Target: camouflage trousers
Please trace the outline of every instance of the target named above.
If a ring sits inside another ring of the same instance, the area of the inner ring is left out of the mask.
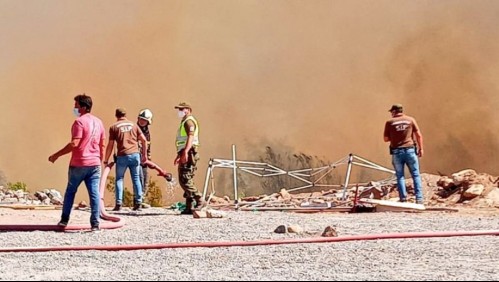
[[[194,179],[195,173],[197,169],[196,165],[199,159],[199,153],[194,150],[190,150],[188,156],[188,162],[184,164],[179,164],[178,169],[179,183],[181,187],[184,191],[184,198],[192,200],[193,199],[202,197],[202,195],[197,189],[194,183]]]

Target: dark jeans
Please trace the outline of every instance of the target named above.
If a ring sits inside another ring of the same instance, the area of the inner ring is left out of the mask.
[[[100,214],[99,207],[100,201],[99,186],[101,175],[101,166],[79,167],[75,167],[69,166],[68,178],[69,178],[64,198],[61,220],[67,222],[69,221],[75,198],[79,185],[84,181],[88,191],[91,209],[90,226],[99,226],[99,218]]]

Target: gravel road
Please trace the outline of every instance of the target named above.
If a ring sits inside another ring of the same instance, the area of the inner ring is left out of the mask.
[[[216,280],[466,280],[499,280],[499,236],[385,240],[241,247],[167,249],[128,251],[86,251],[27,253],[0,253],[0,280],[189,280],[193,281]],[[499,229],[499,211],[446,213],[437,212],[415,213],[370,213],[352,214],[330,213],[305,214],[278,212],[228,212],[225,219],[194,219],[188,216],[171,215],[166,209],[148,209],[141,212],[119,212],[127,223],[122,229],[87,232],[64,233],[56,232],[0,232],[0,248],[13,247],[152,244],[157,243],[248,240],[298,238],[320,236],[320,232],[328,225],[334,226],[340,235],[424,231],[450,231]],[[25,223],[48,224],[57,222],[61,211],[23,211],[0,209],[0,224]],[[308,231],[301,234],[276,234],[272,232],[280,224],[296,224]],[[71,223],[88,223],[89,212],[73,211]]]

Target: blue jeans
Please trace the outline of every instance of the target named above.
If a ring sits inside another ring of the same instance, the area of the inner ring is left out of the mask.
[[[75,196],[80,185],[84,181],[88,191],[91,210],[90,222],[92,227],[99,226],[99,219],[100,213],[99,209],[100,203],[100,198],[99,187],[101,175],[101,166],[77,167],[70,166],[68,174],[68,182],[64,197],[63,208],[61,218],[62,221],[68,222],[74,202]]]
[[[142,186],[140,176],[140,169],[141,171],[140,162],[140,153],[133,153],[133,154],[122,156],[117,156],[116,165],[116,180],[115,184],[116,204],[122,205],[123,201],[123,194],[124,190],[123,186],[123,182],[126,169],[129,168],[132,180],[133,187],[134,193],[134,204],[142,204]]]
[[[407,194],[405,181],[405,177],[404,173],[405,165],[407,165],[411,174],[413,180],[416,199],[416,201],[423,201],[422,183],[421,180],[419,168],[419,163],[415,148],[397,148],[392,150],[392,163],[395,169],[396,173],[398,190],[400,199],[402,201],[407,199]]]

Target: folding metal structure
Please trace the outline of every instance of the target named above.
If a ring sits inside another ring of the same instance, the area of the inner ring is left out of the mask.
[[[235,203],[237,204],[238,200],[238,191],[237,170],[251,174],[260,177],[272,177],[286,175],[302,182],[304,185],[297,187],[289,187],[286,191],[291,192],[313,187],[334,187],[343,188],[343,200],[346,200],[346,194],[349,184],[353,165],[373,169],[391,174],[390,178],[376,182],[381,185],[384,182],[390,182],[394,180],[395,171],[382,166],[355,155],[351,154],[335,162],[325,166],[314,168],[308,168],[288,171],[267,163],[247,161],[240,161],[236,160],[236,150],[235,145],[232,145],[232,159],[210,159],[207,171],[204,185],[203,196],[206,199],[209,184],[211,180],[213,190],[214,180],[213,175],[215,168],[225,168],[233,170],[233,182]],[[324,184],[319,182],[339,166],[347,164],[347,170],[344,184]]]

